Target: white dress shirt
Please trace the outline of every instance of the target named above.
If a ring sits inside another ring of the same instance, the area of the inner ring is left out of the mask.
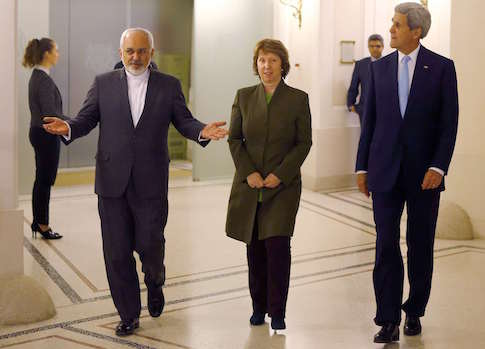
[[[409,54],[406,56],[409,56],[410,60],[408,62],[409,84],[408,91],[410,91],[416,65],[417,58],[421,45],[419,44],[417,48]],[[399,75],[401,71],[403,68],[403,59],[406,55],[400,51],[398,51],[398,73],[397,78],[399,81]],[[444,171],[441,169],[435,167],[431,167],[428,169],[436,171],[437,172],[443,176],[444,176]],[[359,174],[362,173],[366,173],[368,172],[364,170],[360,170],[355,173]]]
[[[408,89],[408,93],[411,87],[412,81],[414,74],[416,63],[417,58],[421,45],[417,45],[419,46],[413,51],[409,54],[407,55],[410,59],[408,62],[409,84]],[[398,51],[398,60],[399,64],[398,69],[398,74],[397,76],[399,81],[399,75],[403,68],[403,59],[406,55],[400,51]]]
[[[139,75],[135,75],[131,73],[126,70],[127,81],[129,102],[134,127],[136,127],[139,121],[143,111],[145,103],[147,89],[150,72],[150,70],[146,68],[145,72]]]
[[[149,77],[150,73],[150,69],[146,69],[146,71],[139,75],[135,75],[125,70],[127,78],[128,95],[131,114],[134,127],[136,127],[142,115],[145,103]],[[69,129],[68,132],[68,136],[63,136],[68,142],[71,138],[71,130],[70,125],[66,122]]]

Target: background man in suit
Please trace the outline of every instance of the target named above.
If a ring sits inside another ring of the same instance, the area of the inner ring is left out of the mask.
[[[398,49],[391,54],[371,64],[367,98],[356,166],[358,189],[367,195],[372,192],[373,208],[377,234],[375,266],[373,276],[377,308],[375,323],[383,328],[374,337],[374,342],[385,343],[398,340],[402,309],[406,314],[404,335],[416,335],[421,333],[420,317],[424,315],[430,293],[433,265],[433,249],[440,194],[444,189],[443,176],[447,173],[455,143],[458,120],[458,100],[456,75],[453,61],[432,52],[420,45],[420,39],[425,37],[431,25],[431,16],[426,8],[416,3],[404,3],[396,6],[391,29],[391,47]],[[410,289],[408,299],[402,304],[404,269],[399,243],[400,233],[400,220],[405,202],[407,207],[407,264]]]
[[[356,62],[352,76],[351,84],[350,84],[347,95],[347,106],[348,110],[357,113],[359,116],[360,123],[362,126],[362,118],[365,99],[365,93],[366,89],[370,63],[377,60],[381,57],[384,46],[384,41],[381,35],[377,34],[374,34],[368,37],[368,48],[371,55]],[[359,84],[360,86],[360,96],[359,101],[356,105],[356,100],[359,93]]]
[[[167,220],[168,208],[167,198],[169,161],[167,143],[167,132],[171,121],[182,135],[205,146],[209,139],[219,140],[227,134],[227,130],[220,128],[226,122],[217,122],[206,125],[193,118],[186,105],[179,81],[173,77],[148,68],[153,52],[153,38],[150,32],[140,27],[125,30],[121,37],[119,52],[126,68],[113,71],[97,76],[77,117],[66,122],[52,117],[46,118],[44,127],[48,132],[66,136],[71,141],[87,134],[99,123],[99,135],[96,162],[95,191],[98,195],[98,206],[101,223],[105,264],[112,297],[121,318],[115,333],[120,336],[132,334],[139,325],[139,317],[141,308],[139,283],[133,251],[139,254],[148,295],[148,311],[153,318],[161,315],[165,303],[162,287],[165,280],[164,253],[165,241],[163,231]]]

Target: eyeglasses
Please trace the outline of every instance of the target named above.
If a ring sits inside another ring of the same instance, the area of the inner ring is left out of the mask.
[[[367,47],[372,48],[381,48],[384,46],[380,45],[370,45]]]

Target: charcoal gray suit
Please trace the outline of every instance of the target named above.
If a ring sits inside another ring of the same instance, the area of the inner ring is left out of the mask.
[[[95,191],[98,195],[98,204],[103,240],[103,249],[108,279],[113,300],[122,320],[126,321],[140,316],[140,292],[133,251],[137,251],[140,257],[147,287],[153,289],[161,287],[165,280],[165,270],[163,262],[165,241],[163,231],[167,220],[168,208],[167,196],[169,160],[167,142],[168,127],[171,122],[183,136],[197,142],[201,131],[205,125],[192,117],[186,106],[179,80],[154,70],[150,71],[144,109],[136,128],[133,123],[129,102],[127,80],[125,70],[121,69],[97,76],[77,117],[68,121],[71,129],[71,141],[87,134],[99,124],[99,134],[96,164]],[[208,142],[199,142],[204,147]]]

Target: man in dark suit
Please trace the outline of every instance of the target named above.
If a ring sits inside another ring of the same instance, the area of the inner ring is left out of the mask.
[[[362,126],[362,118],[365,99],[365,93],[366,89],[370,63],[377,60],[381,57],[384,46],[384,39],[378,34],[374,34],[368,37],[368,48],[371,55],[356,62],[352,76],[351,84],[350,84],[347,95],[347,107],[349,111],[357,113],[359,116],[360,123]],[[359,102],[356,104],[357,97],[359,96],[359,84],[360,86],[360,93]]]
[[[178,80],[170,76],[148,68],[153,52],[153,38],[150,32],[141,28],[131,28],[121,34],[120,55],[124,62],[125,69],[116,70],[97,76],[77,117],[66,122],[56,118],[46,117],[44,127],[48,132],[65,136],[70,142],[85,135],[99,124],[99,135],[96,165],[95,191],[98,196],[98,206],[101,223],[103,246],[107,275],[113,300],[121,318],[115,333],[120,336],[131,335],[138,326],[141,307],[139,283],[133,251],[139,254],[148,295],[147,299],[149,314],[154,318],[161,315],[165,302],[162,287],[165,280],[164,253],[165,241],[163,231],[167,220],[168,208],[167,198],[169,161],[167,143],[168,126],[171,122],[183,136],[205,146],[211,138],[216,140],[224,137],[228,132],[220,127],[226,122],[217,122],[206,125],[193,118],[186,106],[184,97]]]
[[[430,294],[433,265],[433,249],[440,194],[445,189],[443,177],[448,170],[455,144],[458,120],[458,100],[456,74],[453,61],[432,52],[420,45],[420,39],[425,37],[430,27],[431,17],[427,9],[418,3],[404,3],[396,6],[391,29],[391,47],[398,49],[391,54],[371,64],[367,98],[356,166],[358,189],[367,195],[371,192],[377,233],[376,256],[373,277],[377,308],[375,323],[383,328],[373,337],[376,343],[385,343],[398,340],[402,308],[406,315],[404,335],[416,335],[421,333],[420,319],[424,314]],[[407,266],[410,289],[408,298],[402,305],[404,270],[400,247],[400,222],[405,202],[407,209]]]

